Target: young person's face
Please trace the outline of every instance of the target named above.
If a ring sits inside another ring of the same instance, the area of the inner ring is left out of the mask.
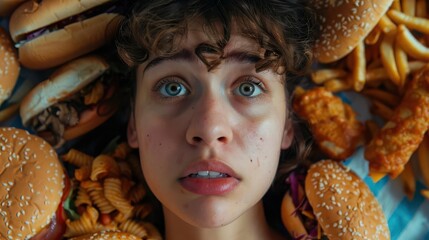
[[[161,59],[153,57],[139,67],[137,74],[137,86],[134,113],[131,118],[128,130],[129,142],[131,146],[139,148],[143,173],[150,188],[163,205],[165,214],[171,214],[194,226],[207,227],[218,227],[229,223],[245,213],[259,202],[270,186],[276,173],[281,148],[288,148],[293,134],[288,119],[283,77],[272,70],[256,72],[254,56],[258,56],[259,46],[254,42],[233,34],[225,50],[225,58],[219,66],[210,71],[194,53],[195,47],[208,40],[199,28],[190,28],[187,38],[184,39],[181,52],[171,58]],[[208,178],[207,173],[213,177]]]

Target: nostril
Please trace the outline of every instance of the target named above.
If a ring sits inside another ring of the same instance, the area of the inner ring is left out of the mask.
[[[197,143],[202,142],[202,138],[200,137],[196,137],[198,136],[192,138],[195,143]]]
[[[218,141],[221,142],[225,143],[227,140],[227,138],[225,137],[220,137],[219,136]]]

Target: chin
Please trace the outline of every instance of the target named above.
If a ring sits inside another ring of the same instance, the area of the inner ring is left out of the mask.
[[[224,226],[229,224],[236,220],[241,214],[247,210],[243,208],[243,204],[237,204],[236,201],[227,201],[223,199],[219,199],[218,197],[204,197],[204,199],[199,199],[190,203],[188,203],[182,211],[181,218],[189,224],[201,228],[216,228]]]

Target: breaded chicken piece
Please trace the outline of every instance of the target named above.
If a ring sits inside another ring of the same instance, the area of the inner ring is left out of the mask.
[[[401,102],[395,109],[391,118],[374,137],[365,149],[365,157],[369,162],[369,167],[370,175],[383,175],[387,174],[393,178],[397,177],[402,171],[405,165],[409,160],[411,156],[416,150],[423,139],[425,133],[429,127],[429,65],[425,65],[413,78],[407,87],[405,94]]]
[[[353,154],[358,145],[362,143],[364,138],[364,125],[356,119],[356,115],[352,108],[338,97],[334,95],[329,91],[322,87],[318,87],[306,91],[298,90],[293,102],[293,109],[302,119],[306,120],[309,124],[317,145],[326,155],[335,160],[340,161],[344,160],[348,157]]]

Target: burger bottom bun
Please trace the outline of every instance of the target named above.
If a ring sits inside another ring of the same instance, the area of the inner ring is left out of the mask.
[[[305,181],[305,191],[309,202],[313,209],[315,215],[325,234],[330,239],[342,239],[346,240],[353,239],[376,239],[381,240],[386,239],[390,239],[389,229],[382,209],[379,203],[365,183],[354,173],[338,162],[330,160],[323,160],[313,164],[309,169]]]
[[[3,217],[0,217],[0,239],[29,239],[37,233],[51,221],[61,201],[65,184],[64,185],[65,176],[63,168],[54,149],[45,141],[39,137],[30,134],[24,130],[16,128],[0,128],[0,182],[3,184],[0,190],[0,212]]]
[[[132,234],[126,232],[110,231],[102,231],[100,232],[95,233],[91,234],[88,234],[72,238],[69,239],[72,240],[121,240],[125,239],[130,240],[141,240],[143,239]]]
[[[299,238],[301,236],[307,236],[308,234],[303,223],[296,213],[297,209],[293,202],[292,196],[291,196],[289,190],[284,196],[282,200],[281,209],[281,217],[283,224],[287,230],[292,236],[295,240],[295,238]]]
[[[0,28],[0,105],[7,99],[9,98],[17,81],[20,71],[20,67],[17,54],[14,48],[13,49],[12,41],[7,33],[4,28]]]
[[[64,28],[41,36],[27,42],[19,48],[19,60],[23,66],[32,69],[46,69],[58,66],[78,57],[95,50],[102,46],[112,38],[118,27],[120,22],[123,17],[114,13],[104,13],[86,20],[68,25]]]

